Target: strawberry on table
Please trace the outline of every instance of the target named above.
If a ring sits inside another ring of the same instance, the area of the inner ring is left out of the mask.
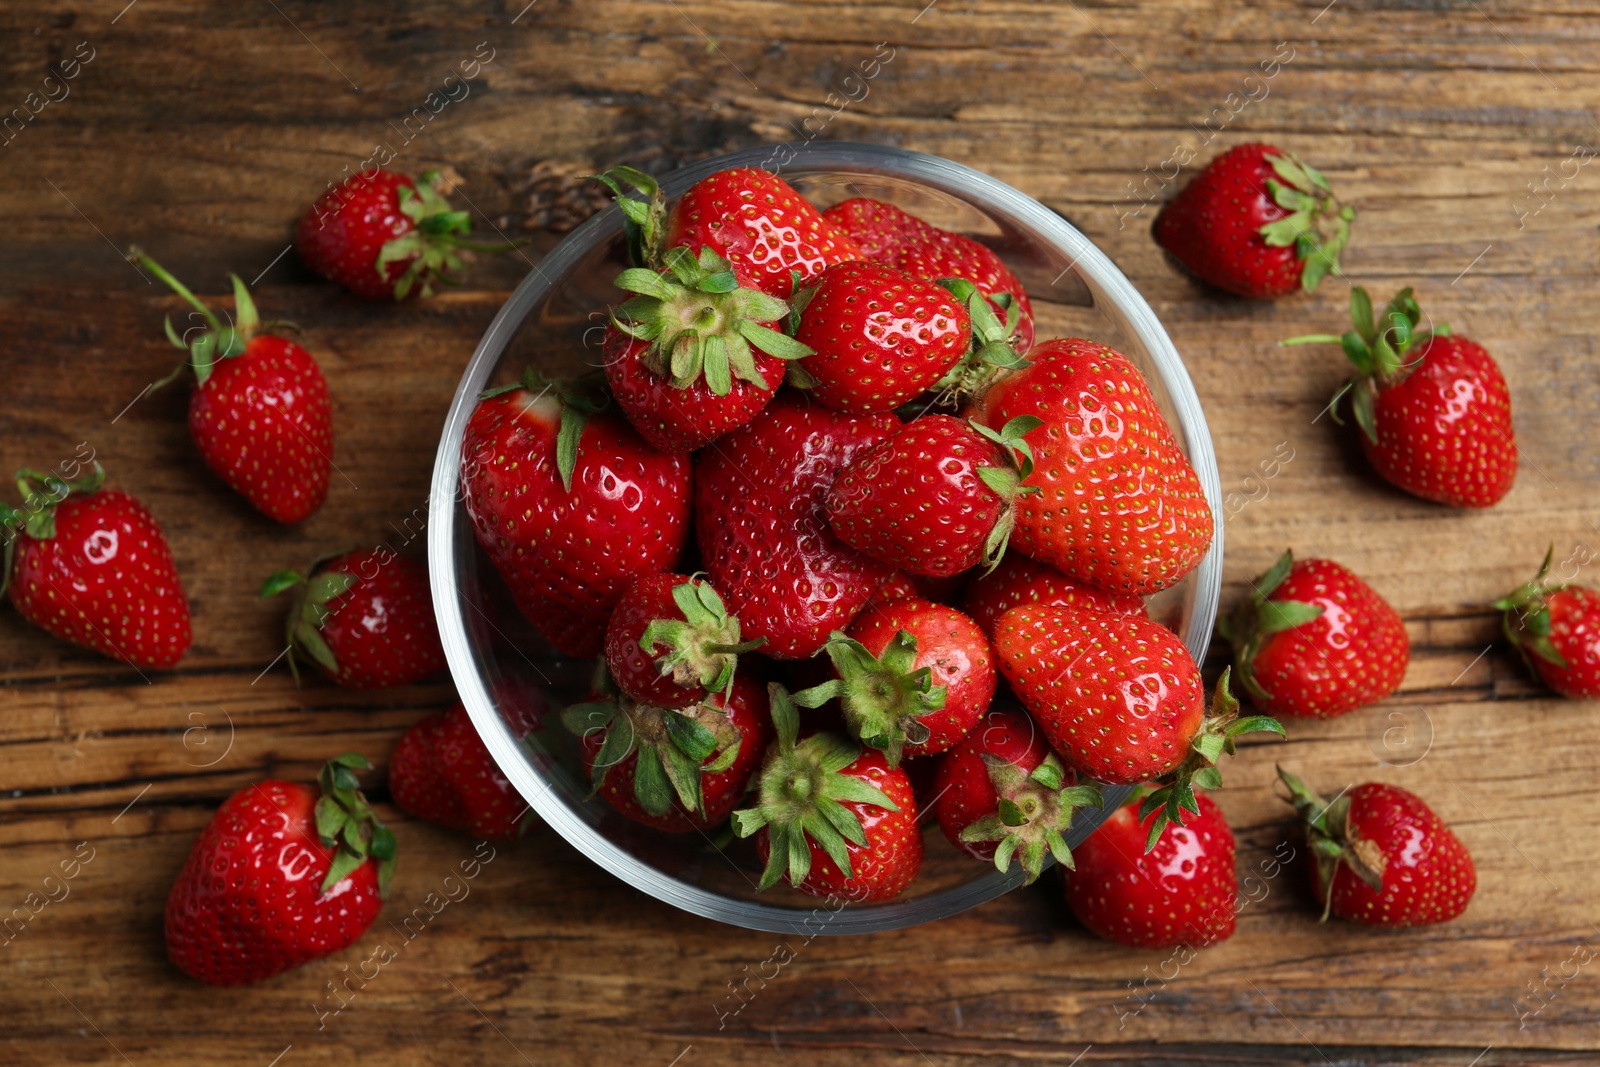
[[[1271,715],[1332,718],[1382,700],[1400,688],[1409,660],[1409,641],[1398,613],[1364,581],[1336,562],[1315,559],[1297,561],[1288,551],[1254,583],[1251,592],[1218,628],[1234,649],[1235,676],[1260,710]]]
[[[739,619],[727,612],[724,601],[708,581],[679,574],[663,573],[638,578],[618,603],[608,623],[605,647],[605,665],[620,690],[633,700],[664,707],[683,708],[702,700],[708,693],[726,691],[735,675],[739,655],[761,647],[763,640],[742,641]]]
[[[962,604],[963,611],[987,634],[993,635],[996,622],[1011,608],[1030,603],[1048,606],[1149,617],[1143,598],[1130,594],[1109,593],[1069,578],[1051,566],[1036,562],[1019,553],[1008,553],[992,572],[979,575],[967,586]]]
[[[395,862],[395,839],[368,807],[354,772],[371,766],[365,758],[350,753],[325,764],[319,776],[319,788],[272,779],[245,787],[227,799],[201,833],[170,892],[165,908],[165,935],[169,959],[187,974],[212,986],[237,986],[255,983],[336,952],[355,942],[375,920]]]
[[[169,668],[179,661],[191,644],[190,614],[168,544],[150,512],[136,498],[119,491],[103,489],[104,471],[97,462],[92,473],[73,481],[25,469],[17,474],[24,504],[20,510],[0,503],[0,530],[5,538],[5,562],[0,584],[22,617],[54,636],[143,668]]]
[[[1493,605],[1504,613],[1503,628],[1507,638],[1542,681],[1556,692],[1573,699],[1600,699],[1600,593],[1583,586],[1553,582],[1548,577],[1553,557],[1553,544],[1536,577]]]

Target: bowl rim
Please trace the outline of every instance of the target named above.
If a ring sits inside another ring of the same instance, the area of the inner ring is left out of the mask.
[[[533,768],[497,710],[467,635],[455,570],[459,511],[459,458],[467,421],[487,381],[530,314],[596,244],[613,239],[622,229],[621,212],[612,205],[575,228],[529,271],[491,321],[462,374],[446,418],[436,457],[429,496],[428,559],[434,606],[442,642],[457,693],[495,761],[536,813],[579,852],[628,884],[684,911],[743,928],[808,937],[893,930],[947,917],[1001,896],[1022,883],[1022,872],[990,870],[964,884],[917,897],[856,909],[822,900],[812,909],[741,900],[687,883],[638,859],[574,813]],[[865,168],[932,187],[1036,234],[1069,257],[1069,265],[1112,318],[1144,346],[1179,417],[1173,428],[1194,468],[1213,514],[1215,536],[1186,590],[1184,643],[1199,663],[1209,642],[1220,599],[1223,539],[1220,479],[1206,418],[1184,363],[1150,306],[1107,255],[1062,216],[1006,183],[956,161],[895,147],[852,142],[825,141],[768,145],[713,157],[679,169],[660,181],[669,200],[713,172],[738,167],[829,169]],[[1105,788],[1106,809],[1075,824],[1068,843],[1076,846],[1131,794],[1133,786]]]

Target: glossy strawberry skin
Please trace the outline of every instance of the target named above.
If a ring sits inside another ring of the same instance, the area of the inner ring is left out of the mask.
[[[734,377],[728,394],[716,396],[701,377],[687,388],[679,389],[647,366],[644,357],[651,345],[612,327],[607,330],[604,354],[606,374],[612,393],[628,419],[650,445],[660,451],[676,454],[692,453],[749,422],[772,400],[787,371],[784,361],[755,349],[751,352],[757,369],[768,384],[766,389]]]
[[[399,189],[416,187],[411,177],[390,171],[372,170],[353,175],[318,199],[297,226],[295,241],[297,252],[310,269],[359,296],[376,300],[394,300],[396,284],[409,267],[409,259],[391,261],[380,274],[376,262],[384,244],[411,232],[416,224],[399,209]],[[420,293],[420,285],[411,292]]]
[[[525,616],[564,656],[587,657],[600,654],[609,613],[630,583],[640,575],[672,569],[681,553],[689,522],[691,470],[688,458],[655,452],[620,417],[589,415],[582,434],[570,492],[563,487],[556,465],[556,435],[560,418],[560,401],[521,389],[482,400],[469,420],[463,444],[463,498],[478,538]]]
[[[1475,866],[1464,845],[1420,797],[1398,787],[1368,782],[1349,790],[1348,834],[1374,844],[1385,857],[1381,892],[1376,892],[1342,862],[1333,869],[1331,913],[1348,920],[1384,927],[1406,927],[1451,921],[1465,910],[1476,888]],[[1328,901],[1327,887],[1322,881],[1318,865],[1311,864],[1311,877],[1318,901]]]
[[[414,684],[444,671],[446,662],[435,619],[427,569],[423,564],[385,548],[352,551],[328,561],[319,570],[344,572],[357,578],[353,587],[326,603],[328,615],[320,631],[340,667],[330,678],[341,686],[358,689],[377,689]]]
[[[795,338],[815,351],[800,364],[816,381],[807,391],[814,400],[833,409],[860,415],[888,412],[928,390],[966,354],[972,337],[967,311],[943,288],[894,268],[867,262],[848,262],[826,269],[800,318]]]
[[[475,728],[464,705],[458,703],[447,712],[426,716],[403,735],[390,758],[389,785],[395,804],[413,816],[474,837],[496,840],[520,837],[527,823],[528,804],[499,768]],[[530,687],[499,686],[496,690],[497,706],[515,736],[524,736],[539,729],[548,710],[543,697]]]
[[[1148,617],[1145,601],[1136,595],[1109,593],[1069,578],[1054,568],[1034,561],[1018,553],[1008,553],[995,570],[987,574],[978,574],[966,587],[961,609],[987,634],[992,635],[998,619],[1013,607],[1029,604]]]
[[[1568,665],[1563,667],[1532,653],[1527,658],[1545,684],[1564,696],[1575,699],[1600,699],[1600,593],[1586,587],[1569,586],[1547,593],[1544,598],[1551,620],[1549,639]]]
[[[1406,360],[1418,364],[1395,383],[1379,384],[1373,407],[1377,442],[1359,433],[1364,452],[1378,474],[1395,486],[1424,499],[1462,507],[1489,507],[1501,500],[1512,488],[1518,463],[1508,386],[1496,362],[1483,347],[1463,337],[1431,335],[1406,353]]]
[[[667,246],[686,246],[697,254],[705,246],[731,262],[741,285],[753,287],[786,300],[793,292],[792,270],[799,273],[801,285],[809,284],[830,265],[861,258],[853,240],[825,219],[805,198],[779,177],[758,168],[721,170],[689,188],[668,215],[665,239]]]
[[[1217,804],[1204,794],[1198,794],[1199,813],[1187,816],[1182,826],[1168,825],[1150,853],[1144,851],[1150,821],[1137,819],[1138,798],[1114,812],[1086,841],[1074,848],[1075,870],[1063,872],[1066,900],[1079,921],[1096,935],[1124,946],[1163,950],[1183,945],[1199,948],[1225,940],[1235,932],[1237,907],[1235,840]]]
[[[164,918],[168,958],[188,975],[213,986],[249,985],[344,949],[357,940],[375,920],[381,906],[375,860],[368,860],[324,894],[321,889],[333,855],[320,841],[313,813],[318,790],[298,783],[270,780],[243,788],[226,800],[199,836],[168,897]]]
[[[836,413],[791,396],[779,396],[758,418],[697,458],[695,522],[704,568],[731,612],[740,618],[745,639],[768,638],[761,653],[781,659],[807,658],[821,650],[832,630],[844,628],[891,570],[842,543],[827,527],[824,512],[826,494],[838,472],[864,450],[882,441],[899,423],[892,415],[861,417]]]
[[[1172,632],[1144,618],[1025,604],[1006,613],[995,626],[994,647],[1001,671],[1059,755],[1088,778],[1112,784],[1138,784],[1175,769],[1184,759],[1204,717],[1204,696],[1200,673],[1188,651]]]
[[[151,514],[139,501],[124,492],[103,489],[89,494],[71,493],[55,507],[55,534],[40,540],[23,531],[17,531],[8,590],[12,602],[24,618],[57,637],[143,668],[167,668],[176,664],[191,645],[190,613],[167,542]]]
[[[924,415],[896,431],[891,437],[854,459],[835,480],[827,496],[828,523],[842,541],[876,559],[909,572],[937,577],[953,576],[982,563],[987,539],[1004,509],[1003,499],[978,476],[979,468],[1004,468],[1007,462],[1000,449],[959,419],[943,415]]]
[[[1214,520],[1198,478],[1159,410],[1141,374],[1126,357],[1108,347],[1082,339],[1044,341],[1029,354],[1032,366],[1002,378],[979,399],[976,420],[999,432],[1014,417],[1031,414],[1045,421],[1025,436],[1036,457],[1036,469],[1023,483],[1042,490],[1016,499],[1017,521],[1011,548],[1057,567],[1070,577],[1111,592],[1147,595],[1177,583],[1198,564],[1213,540]]]
[[[960,833],[978,819],[997,812],[999,799],[982,756],[986,752],[1012,763],[1026,773],[1032,773],[1051,753],[1043,733],[1023,711],[995,707],[935,762],[933,791],[936,817],[947,839],[958,849],[980,860],[993,860],[998,842],[962,842]]]
[[[863,611],[846,631],[877,657],[900,631],[908,632],[918,643],[913,669],[930,668],[932,685],[947,687],[945,706],[916,720],[931,731],[925,742],[905,744],[905,757],[934,755],[948,749],[968,733],[988,710],[997,682],[994,657],[986,637],[971,620],[954,609],[922,600],[907,598],[885,603]]]
[[[682,708],[697,702],[704,696],[704,689],[681,686],[670,676],[662,676],[653,656],[640,648],[640,640],[649,624],[658,619],[679,619],[683,614],[673,598],[673,589],[687,581],[701,582],[681,574],[664,573],[642,577],[632,585],[618,603],[608,623],[604,653],[608,673],[625,695],[637,701],[661,707]]]

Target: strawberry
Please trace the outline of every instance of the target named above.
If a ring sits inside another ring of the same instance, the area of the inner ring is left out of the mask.
[[[578,738],[583,762],[599,795],[615,810],[634,821],[668,832],[683,833],[709,829],[722,822],[742,799],[771,736],[766,691],[747,673],[741,672],[726,689],[683,709],[665,708],[636,702],[616,692],[608,677],[586,703],[574,705],[563,712],[563,724]]]
[[[1314,861],[1310,868],[1313,891],[1327,914],[1368,925],[1399,928],[1447,922],[1459,916],[1466,908],[1476,888],[1476,870],[1466,847],[1420,797],[1399,787],[1376,783],[1361,784],[1340,793],[1330,804],[1297,778],[1279,768],[1279,774],[1290,793],[1289,799],[1300,816]]]
[[[298,523],[317,511],[327,494],[333,453],[332,417],[327,382],[313,357],[302,347],[283,338],[257,332],[262,326],[253,300],[238,275],[232,275],[236,317],[226,324],[174,277],[136,249],[129,253],[130,261],[157,276],[195,308],[206,326],[179,336],[168,318],[165,332],[175,346],[187,352],[197,385],[190,395],[188,419],[191,435],[207,466],[262,513],[281,523]],[[182,365],[153,389],[171,381],[185,369]]]
[[[1503,374],[1491,355],[1476,342],[1451,334],[1446,324],[1418,333],[1421,313],[1409,287],[1399,292],[1375,324],[1369,294],[1355,286],[1351,296],[1351,315],[1355,328],[1343,335],[1309,335],[1286,340],[1283,344],[1339,343],[1357,371],[1335,397],[1331,411],[1347,393],[1360,431],[1362,449],[1378,474],[1390,483],[1422,499],[1463,507],[1490,507],[1511,490],[1518,463],[1509,391]]]
[[[1535,578],[1492,605],[1504,613],[1503,628],[1507,638],[1546,685],[1564,696],[1575,699],[1593,699],[1600,696],[1600,594],[1591,588],[1549,581],[1548,576],[1553,557],[1553,544]]]
[[[1076,774],[1061,765],[1036,726],[1023,712],[997,708],[937,760],[934,809],[942,830],[955,847],[1006,872],[1015,856],[1024,871],[1024,885],[1038,878],[1048,854],[1070,869],[1074,861],[1065,839],[1075,807],[1102,803],[1097,789],[1090,785],[1076,785]]]
[[[413,295],[432,296],[436,283],[458,284],[451,273],[462,267],[461,250],[506,251],[515,245],[483,245],[465,239],[471,228],[469,212],[453,210],[440,189],[441,177],[437,171],[426,172],[417,179],[391,171],[367,170],[352,176],[320,197],[297,225],[294,244],[303,262],[316,273],[363,298],[404,300]]]
[[[354,770],[371,768],[366,758],[349,753],[326,764],[319,775],[320,790],[298,783],[270,779],[247,787],[229,796],[200,834],[172,888],[165,908],[165,934],[168,956],[185,973],[214,987],[252,984],[339,951],[356,941],[375,920],[395,862],[395,836],[377,820],[362,796]]]
[[[509,587],[521,612],[560,653],[578,658],[599,655],[612,609],[637,577],[672,569],[681,553],[689,522],[691,471],[688,458],[657,453],[622,419],[599,411],[597,403],[570,386],[545,382],[530,370],[519,384],[485,392],[469,421],[463,440],[463,498],[479,542]]]
[[[1383,699],[1399,689],[1409,661],[1409,642],[1400,615],[1367,584],[1340,564],[1318,559],[1297,561],[1287,552],[1253,584],[1252,592],[1218,628],[1233,647],[1235,675],[1261,711],[1273,715],[1332,718]]]
[[[833,412],[790,395],[781,395],[752,422],[698,455],[696,466],[695,524],[707,576],[740,619],[745,639],[766,638],[763,654],[783,659],[808,658],[822,649],[832,631],[845,627],[891,570],[842,543],[829,531],[824,518],[824,502],[833,478],[861,452],[883,440],[899,423],[892,415],[862,417]]]
[[[0,584],[22,617],[57,637],[142,668],[169,668],[179,661],[191,643],[190,615],[168,544],[151,514],[138,500],[123,492],[101,489],[105,473],[97,462],[92,473],[74,481],[27,470],[19,471],[18,484],[23,494],[23,509],[0,505],[0,522],[5,540],[5,561]]]
[[[1153,226],[1155,240],[1201,280],[1228,292],[1251,298],[1275,298],[1298,290],[1313,291],[1327,273],[1340,274],[1339,257],[1348,240],[1355,209],[1338,203],[1324,175],[1292,154],[1265,144],[1242,144],[1215,158],[1162,209]]]
[[[1238,907],[1234,836],[1216,803],[1201,794],[1195,814],[1181,826],[1168,826],[1157,838],[1152,849],[1145,851],[1149,817],[1140,813],[1138,796],[1110,815],[1075,851],[1076,866],[1063,876],[1066,901],[1079,921],[1097,936],[1124,946],[1164,950],[1184,945],[1196,948],[1219,943],[1234,934]]]
[[[963,611],[987,634],[992,636],[997,620],[1013,607],[1030,603],[1056,607],[1148,617],[1144,601],[1136,595],[1109,593],[1066,577],[1054,568],[1034,561],[1017,552],[1006,556],[992,572],[979,575],[967,586],[962,604]]]
[[[739,620],[730,614],[715,589],[702,579],[667,572],[638,578],[619,601],[608,623],[605,646],[605,664],[621,692],[635,701],[670,708],[685,708],[704,699],[707,693],[725,691],[734,679],[738,655],[761,646],[761,641],[742,642]]]
[[[298,679],[297,653],[309,658],[333,682],[352,689],[375,689],[409,685],[444,671],[446,662],[435,618],[426,567],[385,547],[351,551],[331,558],[312,569],[309,579],[295,570],[279,571],[265,580],[259,592],[262,599],[295,589],[294,601],[286,619],[289,664]]]
[[[998,432],[945,415],[926,415],[910,423],[852,461],[836,478],[827,495],[828,522],[840,540],[871,557],[913,573],[941,577],[952,576],[987,561],[992,569],[1003,555],[1016,519],[1012,501],[1020,494],[1039,491],[1022,483],[1033,471],[1032,455],[1024,435],[1039,422],[1024,416]]]
[[[998,431],[1020,416],[1034,416],[1043,422],[1025,435],[1034,455],[1035,469],[1022,483],[1043,491],[1017,497],[1012,546],[1035,559],[1056,566],[1069,577],[1110,592],[1148,594],[1173,585],[1197,565],[1211,544],[1214,528],[1212,512],[1195,473],[1160,412],[1142,375],[1126,357],[1103,345],[1080,339],[1044,341],[1028,355],[1032,365],[1000,379],[978,401],[975,420]]]
[[[784,877],[799,891],[817,896],[857,903],[887,900],[901,893],[920,870],[923,852],[912,785],[903,770],[891,768],[880,754],[841,734],[822,732],[798,740],[799,716],[782,685],[770,685],[770,703],[777,739],[762,765],[756,807],[733,812],[732,825],[738,837],[754,836],[765,867],[758,888],[765,890]]]

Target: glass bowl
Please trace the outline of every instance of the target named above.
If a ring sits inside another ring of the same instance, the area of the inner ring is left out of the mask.
[[[476,543],[460,496],[459,461],[465,425],[482,389],[514,380],[530,362],[549,375],[573,374],[598,365],[608,307],[622,299],[610,282],[626,264],[620,212],[614,206],[587,220],[548,254],[519,285],[488,328],[457,387],[437,454],[428,519],[430,568],[440,631],[458,693],[499,767],[542,819],[585,855],[630,885],[686,911],[740,927],[805,936],[883,931],[936,920],[996,898],[1021,883],[1020,870],[1004,874],[951,848],[929,812],[922,813],[926,855],[922,875],[896,900],[870,905],[818,900],[781,885],[761,895],[754,890],[760,869],[751,843],[661,834],[625,820],[595,797],[555,714],[563,705],[583,699],[593,665],[562,658],[540,640],[520,617]],[[1063,218],[1026,195],[972,168],[938,157],[868,144],[823,142],[761,148],[722,156],[681,169],[661,182],[669,200],[711,173],[736,166],[776,170],[821,207],[858,194],[888,200],[937,225],[969,235],[995,249],[1021,278],[1033,301],[1038,339],[1081,335],[1122,351],[1139,367],[1198,475],[1217,521],[1215,540],[1199,566],[1178,586],[1150,599],[1151,616],[1172,626],[1198,661],[1209,641],[1218,606],[1223,554],[1219,475],[1206,422],[1185,366],[1151,309],[1109,258]],[[493,693],[518,680],[542,689],[551,709],[545,728],[521,740],[508,727]],[[1068,838],[1073,846],[1082,841],[1132,790],[1107,788],[1105,808],[1082,810]]]

